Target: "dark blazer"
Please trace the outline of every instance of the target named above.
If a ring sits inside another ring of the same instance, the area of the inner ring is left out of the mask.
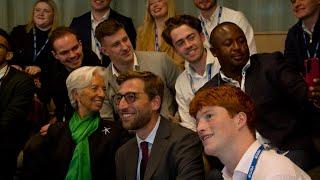
[[[285,42],[285,47],[284,54],[286,58],[286,60],[301,72],[305,75],[304,61],[307,57],[307,47],[304,40],[303,35],[304,32],[302,28],[302,22],[301,20],[289,29]],[[320,14],[318,20],[314,26],[314,30],[312,38],[312,43],[307,45],[312,57],[314,53],[315,48],[317,43],[320,43]],[[316,57],[320,58],[320,46],[317,52],[316,51],[317,56]],[[308,42],[309,42],[309,38],[310,37],[306,36],[307,42]]]
[[[198,137],[194,132],[179,125],[169,122],[167,119],[161,118],[160,124],[152,147],[144,178],[144,180],[154,179],[155,180],[170,180],[179,179],[183,180],[190,179],[204,179],[204,174],[201,143]],[[138,156],[139,151],[136,138],[132,138],[117,151],[116,158],[117,180],[135,180],[136,176]]]
[[[91,44],[91,11],[88,12],[78,17],[73,18],[70,27],[75,30],[78,34],[81,40],[83,45],[88,48],[91,49],[92,45]],[[110,8],[110,13],[109,18],[112,18],[123,24],[126,32],[134,48],[135,48],[136,40],[136,31],[133,23],[131,18],[122,15],[111,9]],[[103,57],[104,66],[105,66],[110,63],[110,59],[106,56]]]
[[[26,25],[20,25],[15,27],[14,27],[11,33],[11,36],[13,43],[14,56],[12,64],[20,65],[23,69],[26,66],[35,65],[40,67],[42,71],[43,72],[47,70],[47,65],[49,61],[53,56],[51,52],[51,48],[48,42],[37,58],[33,62],[34,50],[34,41],[33,30],[27,33],[26,30]],[[49,31],[42,31],[37,28],[36,27],[37,43],[37,53],[45,43],[48,37]]]
[[[74,150],[76,145],[72,139],[71,133],[67,123],[59,122],[50,126],[46,136],[42,136],[38,134],[34,136],[29,140],[24,149],[24,158],[23,179],[38,180],[36,179],[59,180],[64,180],[69,168],[69,164],[72,158]],[[126,135],[125,131],[122,130],[121,127],[114,122],[106,120],[101,120],[98,129],[88,138],[90,155],[92,178],[93,180],[102,179],[115,179],[116,172],[115,171],[115,161],[114,159],[116,150],[118,149],[125,139]],[[104,131],[107,127],[109,132]]]
[[[320,117],[319,110],[307,99],[307,88],[301,74],[295,71],[284,61],[282,53],[278,52],[270,54],[257,54],[250,57],[252,63],[246,73],[245,90],[254,100],[256,107],[256,128],[262,136],[270,140],[272,144],[281,149],[287,150],[294,149],[303,149],[314,148],[312,144],[311,134],[312,126]],[[213,87],[225,84],[219,73],[203,86],[201,89]]]
[[[34,84],[32,79],[28,77],[25,73],[19,71],[14,68],[10,68],[7,75],[2,79],[0,87],[0,153],[0,179],[2,179],[4,174],[13,176],[15,171],[16,165],[17,156],[23,145],[25,141],[28,137],[29,129],[32,123],[27,121],[27,116],[30,108],[29,108],[32,103],[33,94],[35,89]]]

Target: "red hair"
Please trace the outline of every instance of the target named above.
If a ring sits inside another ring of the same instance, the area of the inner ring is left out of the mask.
[[[225,108],[232,117],[240,112],[244,112],[247,117],[247,125],[251,132],[255,132],[255,106],[253,101],[248,94],[244,92],[239,88],[234,86],[226,85],[224,86],[209,88],[207,88],[196,93],[195,97],[191,102],[189,106],[189,113],[192,117],[196,118],[197,112],[201,110],[204,106],[219,106]]]

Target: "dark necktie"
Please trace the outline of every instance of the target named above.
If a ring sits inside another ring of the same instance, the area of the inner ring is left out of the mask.
[[[142,153],[142,157],[140,165],[140,179],[142,180],[144,177],[145,172],[148,160],[149,160],[148,149],[148,142],[142,142],[141,141],[140,146]]]

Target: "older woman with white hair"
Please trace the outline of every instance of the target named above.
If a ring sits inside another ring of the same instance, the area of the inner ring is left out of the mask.
[[[24,176],[28,179],[75,179],[79,180],[84,179],[115,179],[115,169],[114,158],[116,150],[124,141],[126,133],[122,130],[120,126],[116,125],[114,121],[102,120],[99,115],[99,111],[102,107],[105,96],[105,82],[104,78],[106,74],[105,68],[101,67],[92,67],[86,66],[75,70],[69,75],[66,81],[69,97],[72,105],[76,110],[68,123],[59,122],[50,126],[48,132],[47,136],[36,135],[29,140],[24,151]]]

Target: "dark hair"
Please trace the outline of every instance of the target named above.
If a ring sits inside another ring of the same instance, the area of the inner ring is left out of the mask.
[[[192,117],[196,118],[197,112],[201,110],[205,106],[219,106],[225,108],[232,117],[240,112],[244,112],[247,117],[247,125],[251,132],[255,137],[255,106],[253,101],[250,96],[237,87],[228,85],[223,86],[210,88],[206,88],[197,92],[194,98],[191,102],[189,106],[189,113]]]
[[[124,25],[120,23],[114,19],[110,18],[108,18],[108,19],[102,22],[96,27],[95,34],[96,37],[99,42],[102,43],[103,39],[105,36],[109,36],[113,35],[121,29],[124,29]]]
[[[179,16],[172,17],[168,19],[165,23],[165,28],[162,33],[163,40],[164,39],[169,45],[173,46],[171,35],[170,35],[172,30],[179,27],[183,25],[186,25],[196,30],[200,33],[202,32],[202,30],[201,21],[197,18],[190,15],[177,15]]]
[[[61,27],[56,28],[52,33],[49,39],[49,43],[51,46],[53,50],[55,50],[53,45],[56,40],[65,36],[69,34],[71,34],[75,36],[77,40],[79,40],[79,36],[78,36],[77,32],[72,29],[68,27],[63,26],[59,26]]]
[[[11,38],[8,33],[4,30],[0,28],[0,36],[2,36],[5,40],[6,38],[7,44],[8,42],[8,47],[7,47],[10,52],[12,47],[12,42]]]
[[[140,72],[132,71],[128,71],[128,72],[120,74],[118,78],[117,79],[117,83],[120,84],[121,84],[128,80],[135,79],[142,79],[140,80],[144,81],[144,90],[145,92],[148,96],[151,101],[155,96],[159,96],[161,98],[161,102],[162,102],[164,91],[164,84],[160,77],[150,72],[146,71]],[[159,110],[160,112],[160,107]]]

